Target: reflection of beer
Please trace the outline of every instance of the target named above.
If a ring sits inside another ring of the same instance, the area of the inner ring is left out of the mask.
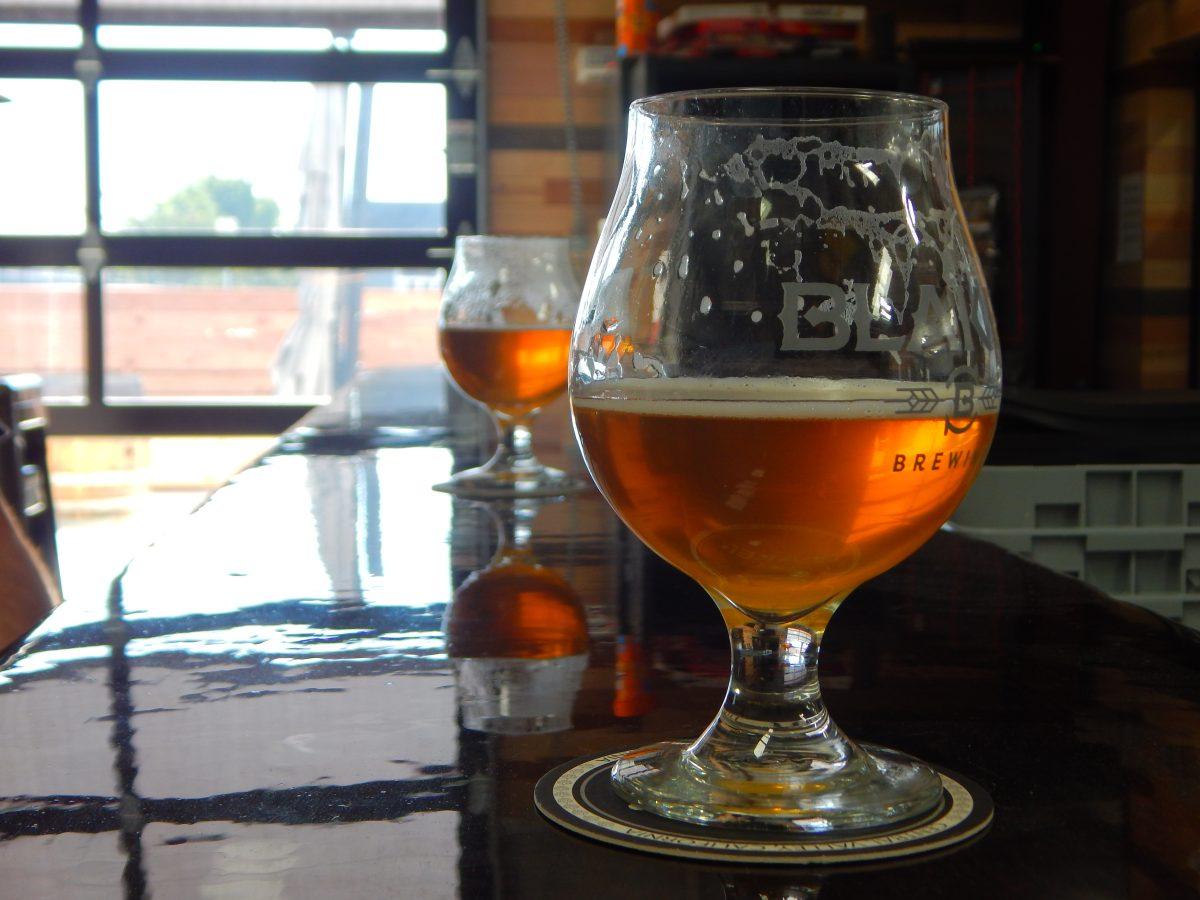
[[[500,413],[513,417],[524,415],[554,399],[565,388],[571,332],[569,328],[513,328],[493,329],[473,327],[443,327],[440,332],[441,355],[454,381],[464,393]]]
[[[995,412],[982,415],[961,434],[946,428],[946,415],[953,410],[953,390],[939,385],[909,385],[881,380],[840,382],[815,379],[681,379],[604,382],[593,386],[594,394],[572,397],[575,426],[591,473],[619,515],[654,550],[671,563],[746,610],[772,619],[798,614],[852,588],[908,556],[948,518],[976,476],[995,428]]]
[[[446,616],[447,652],[452,658],[509,658],[550,659],[584,654],[587,649],[587,628],[582,606],[569,584],[555,572],[537,565],[518,562],[507,562],[473,574],[457,590]]]

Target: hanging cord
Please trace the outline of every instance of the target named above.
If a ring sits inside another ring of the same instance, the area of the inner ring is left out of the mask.
[[[570,45],[566,7],[566,0],[555,0],[554,29],[560,87],[564,113],[564,135],[569,167],[569,194],[572,211],[572,240],[573,250],[586,245],[587,239],[583,207],[582,186],[580,173],[578,140],[575,119],[571,79]]]

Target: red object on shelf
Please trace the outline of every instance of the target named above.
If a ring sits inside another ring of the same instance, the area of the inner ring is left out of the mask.
[[[651,0],[617,0],[616,23],[617,55],[622,57],[640,55],[650,50],[655,44],[656,30],[659,23],[659,12],[656,3]]]
[[[734,55],[739,56],[779,56],[806,50],[817,52],[853,52],[861,46],[866,13],[863,6],[782,5],[774,9],[766,3],[729,4],[684,6],[660,22],[657,29],[658,47],[661,52],[684,56]]]

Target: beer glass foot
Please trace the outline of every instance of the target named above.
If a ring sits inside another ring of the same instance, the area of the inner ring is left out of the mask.
[[[540,466],[517,469],[496,467],[489,464],[460,472],[448,481],[435,485],[433,489],[469,499],[505,499],[561,496],[585,490],[586,484],[554,467]]]
[[[625,800],[649,812],[692,823],[822,834],[835,834],[903,823],[936,811],[942,799],[941,777],[924,763],[891,749],[860,745],[846,737],[830,717],[822,699],[817,672],[823,625],[842,598],[838,595],[804,619],[787,623],[747,622],[728,601],[719,602],[729,628],[733,661],[730,682],[721,710],[702,736],[690,744],[666,743],[635,750],[616,762],[612,771],[613,787]]]
[[[435,485],[433,489],[470,499],[486,500],[561,496],[587,489],[585,483],[559,470],[542,464],[532,453],[532,436],[527,425],[522,421],[492,413],[498,435],[498,443],[495,453],[484,465],[457,473],[449,481]]]
[[[791,758],[786,771],[775,765],[740,765],[730,760],[715,766],[698,756],[687,743],[674,742],[651,745],[628,753],[613,765],[612,778],[615,791],[635,808],[692,824],[817,834],[833,836],[918,820],[936,811],[942,803],[942,779],[928,765],[899,752],[875,746],[849,744],[855,752],[837,764],[798,756]]]

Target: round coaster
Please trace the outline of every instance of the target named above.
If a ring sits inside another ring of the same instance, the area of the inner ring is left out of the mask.
[[[935,766],[944,786],[943,805],[927,817],[898,826],[867,829],[833,839],[819,835],[754,832],[713,825],[703,826],[680,822],[630,808],[612,789],[609,773],[612,764],[623,752],[596,757],[581,758],[561,765],[542,777],[535,787],[534,802],[541,813],[555,824],[585,837],[626,848],[676,857],[729,862],[797,865],[856,863],[907,856],[946,848],[982,833],[990,824],[994,813],[991,798],[976,782]]]

